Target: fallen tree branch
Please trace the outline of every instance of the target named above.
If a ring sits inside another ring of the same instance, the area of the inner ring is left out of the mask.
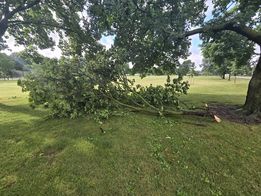
[[[207,110],[194,111],[192,110],[179,110],[181,111],[166,110],[160,111],[158,108],[154,107],[150,109],[142,107],[135,106],[128,104],[122,102],[116,99],[110,94],[109,92],[110,96],[106,95],[103,93],[105,96],[118,104],[124,107],[131,109],[132,112],[140,112],[155,115],[160,115],[159,110],[163,116],[180,115],[193,115],[197,116],[206,117],[208,116],[213,118],[213,114],[212,114]]]

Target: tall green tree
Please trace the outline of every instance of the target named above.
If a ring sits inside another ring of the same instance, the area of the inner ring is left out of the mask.
[[[8,78],[12,77],[12,71],[15,67],[15,61],[13,61],[13,59],[7,55],[3,53],[0,53],[0,78]]]
[[[250,67],[250,61],[252,57],[255,53],[254,52],[254,43],[250,41],[244,37],[233,32],[221,32],[223,33],[218,33],[214,36],[209,41],[202,44],[202,53],[204,58],[208,59],[212,66],[223,79],[225,79],[225,74],[230,74],[228,75],[239,73],[244,66],[245,68]]]
[[[190,60],[186,60],[180,65],[179,65],[176,72],[177,72],[179,78],[183,78],[181,77],[188,75],[186,74],[190,74],[193,75],[195,67],[195,63]]]
[[[133,62],[134,68],[145,69],[155,65],[171,69],[176,64],[177,66],[179,57],[186,58],[188,55],[188,49],[190,45],[190,41],[189,36],[199,34],[206,43],[219,32],[233,32],[242,36],[260,46],[261,45],[260,16],[260,0],[213,0],[214,8],[213,15],[213,19],[205,22],[207,6],[204,0],[179,0],[175,1],[169,0],[121,0],[123,1],[115,0],[94,1],[90,1],[90,14],[93,27],[98,27],[102,26],[105,29],[99,28],[105,32],[115,35],[115,47],[121,47],[126,49],[128,56],[127,60]],[[261,60],[259,60],[249,85],[247,96],[245,104],[245,109],[250,113],[261,111]],[[232,40],[226,44],[234,41]]]

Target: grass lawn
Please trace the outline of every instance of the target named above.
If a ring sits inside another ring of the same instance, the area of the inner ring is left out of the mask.
[[[45,118],[48,112],[42,109],[33,110],[28,107],[27,96],[16,85],[16,81],[0,81],[0,195],[110,195],[261,195],[261,125],[247,125],[223,121],[218,124],[207,118],[192,116],[177,116],[165,118],[132,113],[109,119],[104,126],[107,133],[102,134],[96,123],[86,117],[72,120],[68,119],[49,119]],[[238,79],[236,84],[232,81],[228,82],[215,77],[195,77],[188,95],[182,97],[187,103],[200,106],[207,102],[218,102],[232,104],[243,104],[245,96],[248,80],[244,79]],[[144,85],[151,84],[161,84],[166,78],[152,76],[141,80],[136,77],[136,81]]]

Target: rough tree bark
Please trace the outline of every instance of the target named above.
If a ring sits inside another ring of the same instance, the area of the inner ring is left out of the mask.
[[[261,111],[261,54],[258,61],[252,77],[249,83],[246,99],[244,106],[244,108],[249,114],[256,113],[260,113]]]

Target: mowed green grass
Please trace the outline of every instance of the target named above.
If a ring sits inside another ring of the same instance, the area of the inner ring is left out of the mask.
[[[245,100],[248,85],[249,81],[248,79],[236,79],[236,82],[232,76],[231,81],[225,80],[220,79],[220,77],[212,76],[207,77],[203,76],[199,76],[193,78],[185,77],[184,80],[189,82],[190,86],[188,93],[188,95],[182,96],[182,100],[190,104],[194,104],[199,106],[204,104],[202,103],[216,102],[230,104],[243,104]],[[148,76],[142,79],[137,76],[131,76],[130,79],[134,79],[137,83],[144,85],[163,85],[166,80],[166,76]],[[171,76],[172,79],[176,76]]]
[[[246,125],[223,121],[219,125],[208,118],[183,116],[176,116],[165,118],[133,113],[113,117],[106,122],[104,126],[106,133],[102,134],[96,123],[86,117],[72,120],[68,119],[47,119],[48,111],[41,109],[32,110],[28,107],[27,94],[22,93],[15,81],[0,81],[0,195],[119,195],[261,195],[261,125]],[[243,104],[248,81],[243,79],[235,83],[221,80],[216,77],[195,77],[191,85],[190,93],[182,98],[191,104],[202,106],[205,102],[217,102],[231,104]],[[137,79],[138,82],[144,85],[151,84],[161,84],[166,78],[153,76],[141,81]]]

